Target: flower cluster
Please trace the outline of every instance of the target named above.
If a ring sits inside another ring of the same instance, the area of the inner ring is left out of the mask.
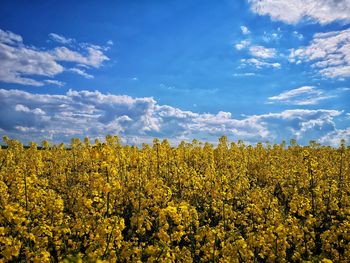
[[[40,148],[33,142],[28,148],[15,140],[4,138],[6,145],[0,152],[0,262],[227,262],[348,262],[350,258],[350,150],[343,142],[339,148],[321,146],[312,141],[308,146],[299,146],[293,140],[288,147],[284,143],[273,145],[259,143],[255,146],[246,145],[241,141],[229,143],[226,137],[221,137],[217,146],[195,140],[191,143],[182,142],[176,147],[172,147],[167,140],[160,141],[155,139],[152,145],[145,144],[141,147],[122,145],[117,136],[107,136],[105,142],[73,139],[69,148],[62,144],[51,146],[45,141]]]

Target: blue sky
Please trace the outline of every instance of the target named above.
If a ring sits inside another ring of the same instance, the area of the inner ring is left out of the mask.
[[[226,135],[232,140],[243,140],[249,143],[260,141],[280,142],[284,140],[295,139],[303,145],[314,139],[323,144],[337,145],[341,138],[350,141],[350,1],[309,0],[281,1],[273,0],[190,1],[103,1],[26,1],[1,1],[0,8],[0,133],[26,142],[47,139],[53,142],[68,142],[71,137],[104,137],[107,133],[120,135],[125,143],[151,142],[154,137],[171,139],[174,143],[195,138],[200,140],[214,142],[222,135]]]

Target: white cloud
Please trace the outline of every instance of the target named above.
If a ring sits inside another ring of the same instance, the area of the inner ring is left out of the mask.
[[[72,137],[80,137],[87,136],[95,138],[109,134],[119,134],[125,142],[132,143],[149,142],[152,137],[167,138],[174,140],[200,138],[215,142],[219,136],[226,135],[230,138],[236,140],[240,139],[253,142],[271,140],[278,140],[294,138],[302,139],[307,137],[318,138],[336,130],[334,120],[342,112],[334,110],[303,110],[297,109],[259,115],[247,116],[240,119],[233,117],[231,113],[221,111],[216,114],[186,111],[167,105],[160,105],[152,98],[133,98],[129,96],[125,96],[106,94],[96,91],[70,91],[63,95],[36,94],[17,90],[6,90],[0,89],[0,115],[0,135],[7,135],[24,141],[49,139],[55,142],[68,141]]]
[[[236,44],[235,46],[237,50],[241,50],[245,48],[249,47],[249,51],[253,58],[247,58],[241,59],[242,65],[239,67],[252,66],[259,69],[264,68],[280,68],[281,64],[277,62],[265,61],[268,59],[274,58],[278,55],[277,54],[276,50],[273,48],[267,48],[263,46],[259,45],[255,45],[251,46],[250,47],[251,43],[249,40],[242,40],[242,41]]]
[[[94,76],[87,73],[83,69],[77,68],[70,68],[69,71],[82,76],[87,79],[93,79],[94,77]]]
[[[255,67],[259,69],[268,67],[272,68],[276,68],[277,69],[281,68],[281,64],[276,62],[269,62],[263,61],[255,58],[252,58],[248,59],[241,59],[242,65],[242,66],[246,66],[249,65]]]
[[[11,44],[9,45],[17,44],[21,44],[23,40],[21,36],[13,33],[14,32],[9,31],[5,31],[1,29],[0,30],[0,43]]]
[[[350,126],[349,128],[343,129],[337,129],[328,133],[320,138],[320,143],[332,145],[336,147],[340,145],[340,141],[343,139],[345,140],[348,145],[350,142]]]
[[[109,58],[103,54],[103,52],[97,48],[88,47],[86,48],[87,54],[85,55],[69,49],[65,47],[57,47],[59,48],[55,48],[52,54],[56,60],[61,61],[66,61],[78,63],[88,66],[91,66],[96,68],[100,67],[102,63],[106,60],[109,60]]]
[[[257,45],[250,47],[250,49],[249,49],[252,56],[265,59],[268,58],[272,58],[276,56],[276,50],[273,48],[267,48],[262,46]]]
[[[28,113],[32,113],[36,115],[44,115],[45,113],[42,109],[38,108],[33,109],[29,109],[28,107],[21,104],[16,104],[18,105],[15,105],[14,109],[16,110],[14,111]]]
[[[314,35],[313,39],[309,45],[295,50],[292,50],[290,56],[290,61],[293,62],[300,61],[311,62],[314,68],[315,68],[323,75],[330,78],[346,77],[350,77],[350,29],[339,31],[334,31],[326,33],[318,33]]]
[[[250,41],[248,40],[242,40],[242,41],[236,44],[235,47],[237,50],[241,50],[245,48],[250,45]]]
[[[45,84],[41,81],[39,81],[27,76],[41,76],[52,77],[64,71],[63,66],[57,63],[54,59],[51,54],[45,51],[38,51],[34,49],[28,47],[22,46],[11,46],[4,43],[0,43],[0,59],[1,63],[0,72],[0,81],[11,83],[14,83],[26,85],[41,86]]]
[[[299,88],[294,89],[284,92],[277,96],[271,97],[268,99],[275,100],[288,100],[297,96],[308,94],[315,94],[315,92],[318,96],[318,93],[314,86],[304,86]]]
[[[314,105],[318,103],[319,101],[327,99],[334,97],[334,95],[326,95],[323,91],[312,86],[305,86],[294,89],[283,92],[276,96],[268,97],[269,103],[280,103],[294,105]]]
[[[107,43],[107,45],[111,45],[110,46],[114,45],[114,42],[112,40],[108,40]]]
[[[61,81],[55,80],[51,80],[47,79],[49,80],[44,80],[44,82],[51,85],[55,85],[61,87],[65,85],[65,83]]]
[[[53,33],[50,33],[49,36],[50,39],[61,44],[71,44],[76,41],[74,40],[76,39],[71,38],[67,38],[61,35]]]
[[[15,111],[22,112],[30,112],[30,109],[27,107],[21,104],[17,104],[15,107]]]
[[[291,1],[279,0],[247,0],[251,5],[252,11],[261,15],[269,15],[273,19],[282,21],[291,24],[296,23],[302,20],[309,20],[317,22],[321,24],[328,24],[335,21],[350,22],[350,1],[346,0],[295,0]]]
[[[245,26],[241,26],[240,28],[243,34],[246,35],[250,34],[251,33],[247,27]]]
[[[89,45],[84,48],[81,52],[71,50],[66,47],[58,47],[52,50],[44,50],[36,47],[24,45],[23,42],[22,37],[9,31],[4,31],[0,29],[0,61],[1,65],[0,70],[0,81],[10,83],[35,86],[42,86],[46,83],[60,86],[63,83],[56,80],[41,80],[37,77],[49,77],[51,78],[65,71],[65,66],[59,62],[63,61],[70,62],[76,66],[81,65],[87,68],[93,67],[98,69],[102,64],[103,62],[109,59],[99,48]],[[84,77],[91,76],[90,74],[85,73]]]
[[[337,110],[332,110],[320,109],[314,110],[296,109],[294,110],[286,110],[280,113],[272,113],[255,116],[257,120],[268,123],[271,131],[271,136],[277,138],[282,135],[289,140],[291,138],[302,139],[305,137],[317,139],[330,132],[336,130],[334,119],[343,113]]]

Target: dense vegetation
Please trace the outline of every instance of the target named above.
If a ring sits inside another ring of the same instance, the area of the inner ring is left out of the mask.
[[[154,140],[153,145],[133,146],[122,146],[117,137],[107,136],[106,143],[73,140],[69,150],[63,145],[50,146],[46,141],[39,150],[33,142],[28,149],[17,141],[4,138],[8,148],[0,150],[0,262],[44,262],[75,261],[94,262],[98,261],[115,262],[298,262],[302,261],[323,262],[350,262],[350,148],[343,144],[338,148],[321,146],[313,142],[308,146],[299,146],[293,140],[288,147],[284,144],[248,146],[241,142],[229,143],[225,137],[220,138],[218,146],[196,141],[171,147],[168,141]]]

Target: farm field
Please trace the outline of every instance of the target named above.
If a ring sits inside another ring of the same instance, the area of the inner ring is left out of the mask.
[[[183,142],[173,148],[167,140],[154,140],[152,145],[145,144],[141,147],[122,145],[117,136],[106,136],[106,142],[73,139],[69,148],[62,144],[51,146],[45,141],[40,149],[33,142],[27,149],[18,141],[5,138],[6,148],[0,150],[0,262],[232,262],[348,262],[350,256],[350,148],[343,144],[339,147],[321,146],[313,141],[307,146],[300,146],[295,142],[271,145],[259,143],[255,146],[246,145],[242,142],[229,142],[226,137],[221,137],[217,146],[195,140],[191,143]]]
[[[0,263],[182,263],[284,263],[350,263],[350,0],[210,0],[162,1],[158,0],[78,1],[13,1],[0,1]]]

